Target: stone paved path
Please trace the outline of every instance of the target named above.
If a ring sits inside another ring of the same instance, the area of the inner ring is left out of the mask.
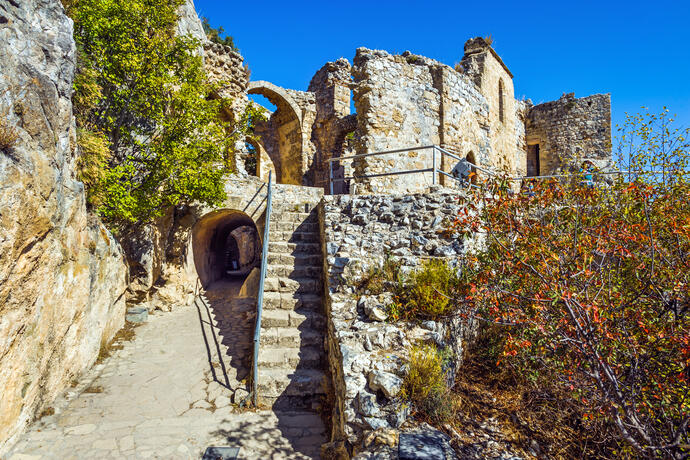
[[[228,355],[229,338],[220,336],[216,327],[209,327],[209,313],[214,324],[218,323],[213,314],[195,306],[188,306],[169,313],[157,313],[149,317],[149,321],[136,329],[136,338],[101,364],[96,366],[61,400],[55,403],[56,413],[37,421],[7,456],[7,460],[111,458],[136,458],[199,459],[208,445],[241,446],[240,459],[299,459],[318,458],[319,447],[325,440],[325,428],[318,415],[310,412],[242,411],[232,404],[232,390],[226,388],[225,377],[217,357],[220,350],[228,375],[242,373],[243,363]]]

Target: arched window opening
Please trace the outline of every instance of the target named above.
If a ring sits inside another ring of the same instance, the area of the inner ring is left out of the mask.
[[[499,119],[502,124],[504,121],[504,113],[505,109],[504,104],[504,84],[502,79],[500,79],[499,82],[498,92],[499,112]]]
[[[245,142],[245,147],[247,154],[245,158],[244,164],[245,170],[249,175],[254,176],[258,176],[258,156],[259,152],[255,145],[249,142]]]

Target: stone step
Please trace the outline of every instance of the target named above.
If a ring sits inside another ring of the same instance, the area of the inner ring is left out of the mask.
[[[275,253],[268,252],[268,265],[291,265],[295,267],[312,266],[320,266],[324,263],[321,255],[305,254],[300,254],[296,255]]]
[[[259,394],[259,400],[262,405],[270,407],[275,411],[291,411],[301,410],[308,411],[312,413],[322,413],[327,402],[326,395],[320,394],[308,394],[296,396],[288,395],[282,395],[278,397],[265,397]],[[301,438],[295,442],[295,446],[299,446],[302,443],[307,446],[311,446],[316,442],[323,442],[319,439],[311,439],[310,436],[305,438]]]
[[[324,330],[326,323],[325,316],[319,312],[311,311],[300,308],[299,310],[271,309],[267,309],[262,312],[262,331],[272,328],[289,327],[299,327],[305,330],[309,329]]]
[[[321,247],[320,243],[295,242],[291,243],[283,241],[270,241],[269,246],[269,252],[276,254],[290,254],[294,255],[303,254],[321,254]]]
[[[285,277],[278,277],[272,276],[265,279],[265,292],[278,292],[294,294],[320,294],[322,290],[322,281],[318,278],[303,278],[293,279]]]
[[[321,296],[314,294],[300,294],[292,295],[288,293],[264,292],[264,298],[263,309],[268,310],[278,309],[287,310],[313,311],[317,312],[321,312],[322,305]]]
[[[320,234],[317,232],[289,231],[271,231],[269,237],[269,242],[279,242],[302,243],[320,243],[321,239]]]
[[[287,222],[277,221],[271,220],[269,228],[269,232],[279,231],[280,232],[302,232],[315,233],[319,234],[320,231],[318,223],[310,222]]]
[[[292,265],[273,264],[269,264],[267,271],[267,276],[293,279],[314,278],[320,279],[322,275],[323,269],[322,265],[314,266],[304,266],[296,267]]]
[[[262,330],[261,335],[261,347],[267,346],[278,347],[287,347],[298,348],[301,346],[314,346],[323,348],[324,338],[323,333],[315,330],[306,330],[302,331],[295,327],[281,327]]]
[[[321,368],[325,357],[325,353],[321,347],[313,346],[306,346],[302,345],[301,347],[261,347],[259,351],[258,365],[260,369],[283,369],[284,372],[293,372],[298,366],[302,369]]]
[[[315,369],[299,369],[290,373],[279,369],[259,369],[258,389],[260,397],[277,398],[283,396],[299,396],[320,394],[321,395],[326,393],[326,377],[323,371]]]
[[[293,222],[318,223],[318,214],[315,212],[310,213],[289,211],[290,210],[282,210],[274,210],[271,217],[271,220],[277,222]]]

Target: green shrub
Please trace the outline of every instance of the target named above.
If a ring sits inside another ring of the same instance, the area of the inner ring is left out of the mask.
[[[232,36],[226,35],[225,37],[221,37],[225,32],[223,27],[213,28],[210,24],[208,17],[202,17],[202,25],[208,39],[213,42],[228,46],[235,51],[239,53],[239,50],[235,44]]]
[[[424,262],[420,270],[411,273],[409,283],[409,298],[406,303],[409,311],[417,316],[436,318],[447,315],[451,312],[452,308],[451,300],[448,296],[457,280],[456,272],[443,260],[431,259]]]
[[[426,344],[414,346],[410,352],[410,359],[408,365],[408,371],[403,381],[402,395],[414,405],[415,409],[429,417],[432,421],[441,422],[452,417],[454,411],[454,407],[447,381],[444,355],[437,350],[435,346]]]
[[[382,266],[371,266],[356,284],[357,292],[372,295],[377,295],[386,292],[392,292],[395,294],[402,290],[402,285],[404,281],[404,277],[401,271],[402,263],[398,258],[387,257]]]

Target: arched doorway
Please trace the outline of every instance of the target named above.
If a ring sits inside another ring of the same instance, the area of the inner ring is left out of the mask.
[[[265,97],[276,106],[276,110],[270,115],[268,122],[256,122],[255,131],[261,138],[263,145],[275,168],[278,183],[297,185],[302,185],[304,175],[302,121],[301,110],[292,97],[283,89],[264,81],[250,82],[247,90],[248,94],[258,94]]]
[[[195,302],[208,355],[211,374],[217,382],[231,391],[241,389],[245,391],[251,365],[251,353],[262,243],[255,223],[247,214],[237,210],[225,209],[209,213],[197,222],[192,230],[192,247],[195,267],[204,291],[199,302]]]
[[[220,280],[229,280],[242,282],[260,263],[261,247],[261,242],[256,225],[252,219],[241,211],[233,210],[218,210],[206,215],[195,224],[192,234],[192,241],[195,267],[202,286],[206,289],[210,288],[212,284]]]

